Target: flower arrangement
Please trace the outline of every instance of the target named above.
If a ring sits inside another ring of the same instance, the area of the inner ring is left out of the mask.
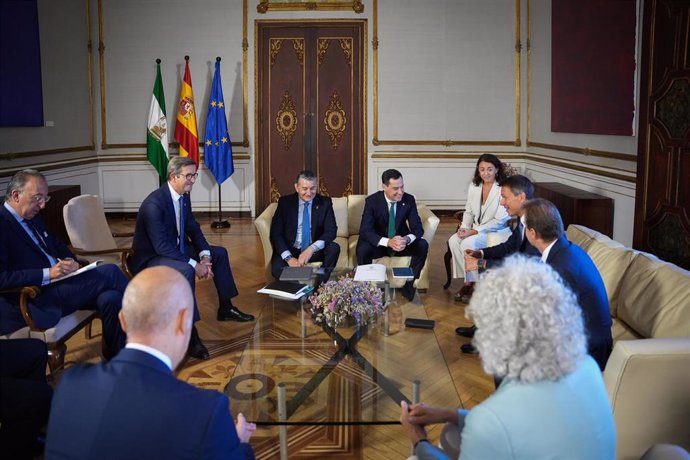
[[[357,325],[365,324],[382,312],[383,306],[383,290],[372,283],[356,281],[349,275],[324,283],[317,292],[309,297],[313,318],[316,323],[325,324],[334,329],[343,325],[348,318],[353,318]]]

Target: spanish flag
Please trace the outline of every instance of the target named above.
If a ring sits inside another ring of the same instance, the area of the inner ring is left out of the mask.
[[[186,63],[184,77],[182,82],[176,120],[174,138],[179,144],[179,155],[193,159],[198,167],[199,163],[199,150],[195,106],[192,88],[192,84],[189,66],[189,57],[185,56]]]

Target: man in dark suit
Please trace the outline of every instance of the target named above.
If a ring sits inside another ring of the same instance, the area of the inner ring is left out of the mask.
[[[227,397],[220,392],[199,389],[177,379],[173,372],[184,357],[193,325],[193,295],[188,283],[179,272],[169,267],[159,266],[144,270],[133,279],[126,290],[120,320],[128,335],[127,347],[106,365],[80,364],[69,369],[60,380],[54,395],[46,442],[46,458],[95,459],[254,459],[253,451],[248,442],[256,427],[239,414],[237,424],[233,423]]]
[[[13,459],[32,459],[41,453],[41,444],[37,441],[40,429],[47,424],[53,390],[46,380],[47,349],[45,343],[37,339],[13,339],[11,340],[0,340],[0,444],[4,458]]]
[[[136,273],[148,267],[163,265],[174,268],[185,276],[193,292],[195,287],[195,277],[202,279],[213,279],[219,299],[217,321],[253,321],[254,317],[241,311],[232,304],[232,298],[238,295],[226,249],[222,247],[209,245],[192,213],[191,201],[189,195],[198,176],[195,162],[187,157],[172,156],[169,161],[168,170],[168,181],[144,200],[138,212],[133,241],[132,269]],[[209,359],[208,351],[201,341],[195,327],[192,330],[188,353],[193,357],[200,359]],[[194,306],[194,322],[201,319],[195,299]]]
[[[295,193],[281,197],[271,223],[270,237],[273,248],[273,254],[271,262],[271,272],[276,279],[280,278],[281,271],[285,266],[300,267],[310,262],[322,261],[325,267],[332,268],[336,266],[340,251],[339,245],[334,242],[337,232],[337,228],[331,198],[317,194],[317,179],[313,172],[305,170],[298,174],[295,183]]]
[[[404,184],[402,174],[394,169],[388,169],[382,175],[383,189],[367,197],[362,217],[356,251],[358,265],[369,264],[375,259],[386,256],[411,256],[410,266],[414,275],[414,279],[418,279],[425,263],[429,247],[427,242],[422,237],[424,232],[414,196],[404,192]],[[412,300],[414,296],[414,280],[410,280],[403,286],[402,293],[408,300]]]
[[[525,225],[525,234],[530,243],[540,251],[542,260],[552,266],[574,292],[582,310],[588,341],[588,351],[603,371],[612,349],[611,320],[608,298],[604,283],[594,263],[585,251],[565,238],[562,220],[559,212],[553,203],[543,199],[533,199],[524,205]]]
[[[466,271],[481,270],[500,264],[508,255],[518,252],[528,255],[539,256],[538,250],[525,238],[524,211],[524,203],[533,197],[534,187],[529,179],[520,175],[513,175],[501,182],[501,204],[510,216],[516,219],[511,235],[507,241],[498,245],[480,250],[467,250],[465,255]],[[476,327],[473,325],[469,327],[456,327],[456,334],[469,338],[473,337]],[[461,352],[466,353],[476,353],[476,348],[470,343],[461,345]],[[471,296],[471,291],[462,298],[463,303],[468,303]]]
[[[125,337],[116,318],[121,308],[122,296],[128,281],[120,269],[112,264],[101,265],[91,270],[66,279],[61,278],[77,270],[79,266],[70,250],[48,230],[38,214],[50,198],[46,179],[40,172],[28,168],[15,174],[8,185],[4,204],[0,209],[0,290],[7,290],[29,285],[41,286],[41,292],[29,305],[35,326],[43,329],[55,326],[61,317],[81,309],[95,309],[99,311],[103,325],[103,351],[105,359],[113,356],[125,344]],[[19,309],[18,294],[2,294],[5,301],[0,303],[0,334],[7,334],[26,326]]]

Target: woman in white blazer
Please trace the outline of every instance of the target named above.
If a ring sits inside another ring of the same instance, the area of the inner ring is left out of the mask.
[[[509,216],[504,208],[500,204],[500,183],[506,178],[501,161],[493,154],[482,154],[478,160],[473,179],[468,190],[466,207],[461,224],[456,233],[449,238],[448,245],[452,255],[452,278],[464,278],[465,284],[455,295],[455,300],[465,303],[469,302],[477,276],[476,272],[465,273],[464,266],[464,253],[466,249],[476,250],[487,247],[487,234],[494,232],[499,235],[494,245],[506,241],[510,235],[510,230],[507,225]]]

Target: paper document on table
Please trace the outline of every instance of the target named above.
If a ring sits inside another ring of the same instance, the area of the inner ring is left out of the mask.
[[[382,282],[386,280],[386,266],[382,264],[366,264],[357,266],[354,277],[354,281],[367,281]]]
[[[273,282],[257,291],[257,292],[287,299],[296,300],[309,293],[314,289],[311,286],[303,284],[279,280]]]
[[[69,274],[59,278],[50,280],[51,284],[57,282],[76,276],[80,274],[91,270],[95,268],[103,262],[103,260],[98,260],[91,263]]]

